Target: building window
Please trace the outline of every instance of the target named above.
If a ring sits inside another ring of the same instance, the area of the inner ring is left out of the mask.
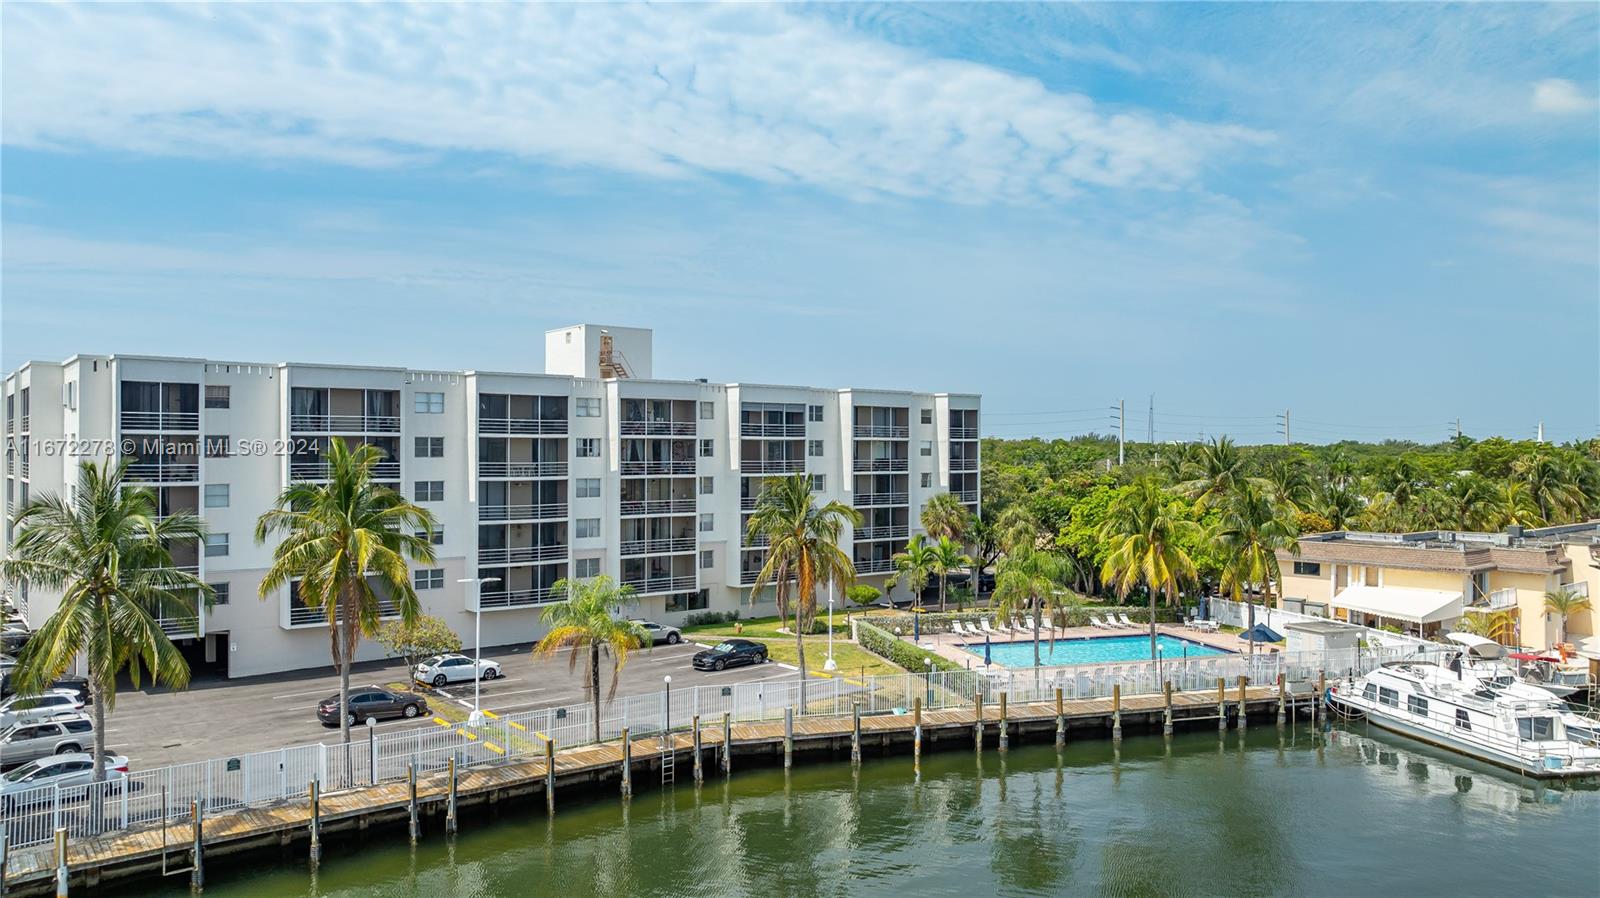
[[[816,457],[824,456],[824,441],[819,439],[813,439],[807,441],[807,456]]]
[[[699,482],[699,495],[713,495],[715,479],[709,476],[702,476],[698,478]]]
[[[807,405],[808,415],[808,420],[812,422],[821,422],[824,420],[823,413],[823,405]]]
[[[596,458],[600,457],[600,440],[597,438],[580,438],[576,440],[576,456],[580,458]]]
[[[706,588],[695,592],[671,594],[666,598],[664,611],[670,613],[699,610],[709,608],[709,592]]]
[[[231,397],[231,387],[226,385],[206,385],[204,407],[210,409],[230,409]]]
[[[920,411],[920,420],[922,425],[931,425],[933,422],[933,410],[930,408],[922,408]]]
[[[431,534],[427,531],[415,531],[414,534],[416,538],[429,541],[433,545],[443,545],[444,541],[444,529],[441,527],[436,527]]]
[[[597,498],[601,496],[601,482],[600,478],[578,478],[576,481],[576,494],[577,498]]]
[[[933,442],[924,440],[920,442],[919,453],[922,457],[931,457],[933,453]]]
[[[418,414],[442,414],[444,410],[444,392],[416,392],[414,396],[414,412]]]
[[[812,477],[812,492],[822,492],[826,491],[826,475],[822,474],[814,474]]]
[[[444,584],[444,571],[441,567],[432,569],[419,569],[414,572],[414,589],[419,590],[442,589]]]
[[[714,514],[710,513],[702,513],[699,517],[699,530],[702,532],[709,532],[714,530]]]
[[[575,522],[575,537],[580,539],[585,538],[598,538],[600,535],[600,518],[578,518]]]
[[[709,458],[714,456],[714,440],[710,439],[701,439],[699,442],[699,451],[700,457]]]
[[[213,589],[213,605],[225,605],[229,604],[230,592],[230,584],[226,582],[207,584]]]
[[[1292,573],[1296,575],[1319,576],[1321,572],[1321,565],[1317,562],[1309,562],[1297,561],[1293,563]]]
[[[575,417],[601,417],[600,398],[576,398],[575,413]]]
[[[415,482],[414,497],[416,501],[444,501],[444,480],[420,480]]]
[[[205,507],[212,508],[225,508],[230,506],[230,484],[205,484],[204,501]]]
[[[600,558],[576,558],[574,562],[574,576],[578,579],[587,579],[599,576]]]
[[[205,536],[205,549],[204,553],[206,557],[221,557],[229,555],[229,533],[210,533]]]
[[[229,437],[225,435],[206,435],[204,449],[206,458],[225,458],[230,454]]]
[[[699,404],[699,418],[702,420],[710,420],[714,419],[715,413],[715,403],[708,401],[701,401]]]
[[[420,458],[441,458],[444,454],[444,437],[431,437],[417,436],[414,443],[414,456]]]
[[[921,488],[927,489],[932,487],[932,474],[929,472],[922,472],[920,475],[920,484]]]
[[[702,550],[700,553],[700,565],[701,569],[711,569],[715,567],[714,558],[714,550]]]

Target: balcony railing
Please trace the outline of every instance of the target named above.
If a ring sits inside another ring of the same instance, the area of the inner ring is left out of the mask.
[[[326,460],[290,462],[290,478],[294,480],[313,481],[327,479],[329,469]],[[372,467],[373,480],[386,481],[398,480],[400,476],[400,464],[397,460],[375,462]]]
[[[400,418],[396,416],[290,414],[290,430],[298,432],[319,432],[391,433],[400,432]]]
[[[892,559],[883,559],[855,560],[854,565],[857,575],[864,574],[886,573],[895,570]]]
[[[633,578],[624,578],[623,584],[632,587],[637,595],[647,595],[687,591],[697,588],[697,578],[692,575],[664,576]]]
[[[856,458],[853,463],[853,470],[857,472],[908,472],[909,458]]]
[[[25,414],[20,417],[20,431],[25,433],[30,431],[30,415]]]
[[[695,552],[697,545],[696,539],[691,536],[665,539],[643,540],[624,540],[620,546],[620,554],[624,556],[661,554],[677,554]]]
[[[955,440],[965,440],[970,441],[979,439],[979,428],[975,427],[968,427],[952,426],[949,430],[950,439]]]
[[[568,503],[529,504],[479,505],[479,521],[508,521],[562,519],[566,518],[568,513]]]
[[[763,548],[770,544],[770,537],[765,534],[758,534],[752,539],[747,530],[741,534],[741,546],[747,548],[752,548],[756,547]]]
[[[513,590],[500,592],[485,592],[480,596],[479,605],[484,610],[500,610],[534,606],[561,601],[549,588],[539,589]]]
[[[478,552],[478,560],[480,564],[500,564],[523,563],[553,560],[565,560],[569,551],[567,545],[551,545],[499,548],[480,548]]]
[[[907,439],[909,435],[909,427],[896,425],[854,425],[854,436],[859,439]]]
[[[199,429],[199,412],[178,412],[158,411],[152,412],[123,410],[120,417],[122,429],[138,431],[160,430],[194,432]],[[23,429],[27,429],[25,417]]]
[[[855,530],[854,537],[856,541],[888,539],[893,538],[906,538],[909,534],[909,527],[905,525],[888,525],[890,526],[866,527]]]
[[[679,513],[693,513],[696,507],[695,498],[676,498],[660,500],[623,500],[620,504],[620,515],[625,516],[656,515]]]
[[[970,490],[962,490],[955,493],[959,501],[966,503],[975,503],[979,501],[979,491],[975,489]]]
[[[740,509],[744,511],[749,511],[754,510],[758,502],[759,497],[753,496],[740,497]]]
[[[805,467],[804,459],[776,459],[774,460],[747,460],[741,461],[741,470],[748,474],[775,474],[803,472]]]
[[[619,425],[619,434],[624,435],[665,435],[694,436],[697,432],[697,423],[692,421],[621,421]]]
[[[674,461],[622,461],[621,466],[621,474],[633,476],[643,475],[680,474],[693,475],[696,471],[696,462],[692,460],[676,460]]]
[[[804,424],[769,424],[741,423],[740,428],[740,434],[744,437],[758,437],[803,438],[807,432]]]
[[[860,493],[855,498],[855,507],[862,507],[908,505],[908,494],[904,492],[880,492],[878,493]]]
[[[952,472],[975,472],[979,470],[979,463],[977,459],[973,458],[951,458],[948,469]]]
[[[492,434],[568,434],[568,422],[565,418],[545,419],[513,418],[497,417],[499,418],[479,418],[479,433]]]
[[[142,462],[129,465],[126,473],[129,479],[147,482],[160,482],[165,483],[199,481],[199,465],[195,463],[181,463],[169,464]],[[26,464],[23,472],[26,474]]]
[[[301,605],[291,604],[289,615],[289,626],[293,627],[317,625],[323,625],[327,624],[327,618],[320,609]],[[381,602],[379,606],[379,618],[384,619],[393,619],[401,616],[399,608],[394,602]]]
[[[513,479],[563,477],[567,476],[569,465],[565,462],[478,462],[479,476],[493,478],[509,478]]]

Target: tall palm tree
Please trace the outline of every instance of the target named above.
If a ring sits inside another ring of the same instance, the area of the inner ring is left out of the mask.
[[[1568,521],[1582,508],[1584,498],[1578,486],[1569,479],[1571,470],[1548,452],[1538,452],[1518,459],[1512,465],[1513,478],[1526,484],[1543,520],[1555,523]]]
[[[1224,554],[1222,586],[1233,594],[1236,601],[1244,601],[1244,592],[1251,587],[1260,586],[1265,607],[1272,607],[1274,583],[1282,580],[1276,553],[1284,551],[1297,556],[1299,552],[1298,531],[1291,513],[1287,509],[1275,505],[1259,489],[1247,485],[1232,495],[1223,507],[1222,516],[1213,533],[1213,538]]]
[[[1568,618],[1573,614],[1590,609],[1591,605],[1588,598],[1577,594],[1567,587],[1545,593],[1543,605],[1545,612],[1558,616],[1558,643],[1565,643]]]
[[[947,492],[938,494],[929,499],[923,508],[920,520],[930,539],[936,540],[949,539],[963,541],[967,539],[971,521],[971,514],[955,495]]]
[[[1047,613],[1053,613],[1056,593],[1069,574],[1064,560],[1055,553],[1040,549],[1028,548],[1018,552],[1008,554],[998,563],[993,603],[1000,613],[1008,617],[1025,612],[1032,619],[1034,637],[1033,646],[1035,667],[1040,666],[1040,629]]]
[[[1335,447],[1328,457],[1327,466],[1327,484],[1337,488],[1344,488],[1351,487],[1357,479],[1357,466],[1355,461],[1343,447]]]
[[[1434,526],[1446,529],[1470,531],[1483,529],[1491,519],[1491,505],[1494,495],[1489,480],[1475,473],[1467,472],[1454,477],[1440,488],[1427,491],[1423,499]]]
[[[1423,475],[1414,458],[1409,453],[1400,456],[1380,472],[1377,479],[1379,487],[1390,496],[1401,511],[1407,510],[1423,485]]]
[[[1505,480],[1495,487],[1486,513],[1492,527],[1502,529],[1511,526],[1535,527],[1542,526],[1544,522],[1525,482],[1517,480]]]
[[[922,535],[918,534],[909,541],[903,550],[894,554],[891,559],[895,572],[887,578],[885,584],[886,592],[897,585],[904,585],[912,594],[913,600],[917,605],[921,605],[921,597],[935,573],[935,562],[932,548],[926,543]],[[941,604],[944,595],[941,591]]]
[[[1514,645],[1516,641],[1516,626],[1515,613],[1510,610],[1485,613],[1474,612],[1463,615],[1456,625],[1460,630],[1489,638],[1503,645]]]
[[[765,481],[749,523],[747,545],[765,536],[767,543],[765,561],[752,586],[751,596],[758,595],[767,584],[775,584],[779,615],[788,616],[792,605],[803,708],[806,672],[804,637],[815,615],[817,585],[826,582],[835,583],[842,592],[855,583],[855,568],[848,554],[838,546],[845,526],[860,527],[863,518],[858,511],[835,500],[819,508],[815,503],[811,475],[798,473]]]
[[[1196,501],[1197,506],[1201,511],[1212,504],[1220,501],[1252,479],[1248,476],[1245,458],[1229,436],[1216,437],[1196,450],[1187,472],[1189,479],[1177,485],[1176,489]]]
[[[1309,510],[1315,498],[1315,492],[1308,467],[1304,462],[1296,458],[1276,458],[1269,461],[1262,470],[1262,477],[1269,495],[1274,503],[1285,506],[1297,511]]]
[[[125,669],[136,688],[146,670],[154,681],[180,689],[189,683],[190,669],[157,620],[161,617],[192,621],[198,613],[197,600],[209,602],[213,591],[195,576],[174,566],[168,545],[174,542],[200,542],[206,533],[202,521],[187,512],[158,517],[156,496],[148,489],[125,484],[126,460],[118,465],[82,463],[74,495],[69,501],[51,492],[33,499],[17,514],[10,558],[0,562],[0,573],[6,581],[61,592],[60,604],[20,652],[15,675],[17,693],[40,693],[82,655],[87,661],[89,690],[95,721],[93,743],[95,783],[105,780],[105,716],[115,708],[117,674]]]
[[[951,573],[962,568],[969,568],[973,566],[973,559],[963,552],[961,545],[949,537],[944,535],[928,550],[932,573],[939,577],[940,612],[945,612],[948,586],[948,578]]]
[[[340,673],[341,737],[348,743],[352,716],[348,710],[350,668],[362,638],[376,635],[385,600],[392,601],[402,621],[409,625],[420,611],[407,561],[430,566],[436,560],[430,539],[435,526],[432,514],[394,491],[373,481],[373,467],[385,457],[381,449],[367,444],[351,450],[342,439],[332,439],[326,449],[327,483],[296,482],[282,491],[273,508],[259,517],[254,535],[258,545],[277,535],[272,564],[260,580],[259,597],[264,601],[285,586],[295,589],[305,606],[320,611],[328,623],[332,660]]]
[[[1353,522],[1363,509],[1362,496],[1348,484],[1328,483],[1321,492],[1314,510],[1326,517],[1335,530],[1348,530]]]
[[[1177,505],[1152,478],[1141,478],[1132,485],[1132,489],[1116,498],[1110,506],[1099,536],[1111,547],[1102,568],[1102,580],[1112,585],[1122,600],[1138,585],[1144,585],[1149,593],[1151,657],[1155,659],[1157,650],[1156,599],[1159,592],[1169,605],[1176,604],[1178,591],[1183,584],[1194,582],[1198,576],[1195,564],[1182,545],[1200,535],[1200,525],[1185,518]]]
[[[610,702],[614,697],[622,670],[631,651],[648,644],[647,633],[641,625],[619,617],[622,608],[635,600],[632,588],[625,584],[619,586],[608,576],[602,575],[591,579],[575,581],[563,578],[552,585],[551,591],[557,602],[544,610],[540,618],[551,628],[532,650],[535,655],[549,655],[563,648],[569,648],[569,671],[575,668],[580,652],[586,658],[585,691],[593,706],[593,731],[596,743],[601,739],[600,663],[603,646],[610,653],[612,660],[610,686],[604,701]]]

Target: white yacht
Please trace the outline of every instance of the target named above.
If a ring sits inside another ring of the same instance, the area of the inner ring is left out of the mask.
[[[1329,687],[1327,701],[1345,712],[1363,714],[1372,724],[1535,777],[1600,776],[1600,748],[1569,736],[1563,710],[1553,706],[1549,696],[1531,699],[1512,696],[1484,686],[1478,677],[1456,676],[1452,670],[1432,664],[1411,661],[1390,663],[1361,677],[1346,680]]]
[[[1450,632],[1444,638],[1463,646],[1463,663],[1469,669],[1492,672],[1497,679],[1507,676],[1515,678],[1528,687],[1559,699],[1563,699],[1590,686],[1587,670],[1564,665],[1560,658],[1509,651],[1499,643],[1475,634],[1460,632]]]

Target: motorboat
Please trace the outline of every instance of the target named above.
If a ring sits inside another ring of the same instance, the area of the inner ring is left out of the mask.
[[[1454,678],[1452,669],[1412,660],[1388,663],[1360,677],[1353,677],[1329,686],[1327,701],[1343,713],[1365,716],[1373,725],[1538,778],[1600,776],[1600,747],[1570,737],[1562,710],[1552,707],[1549,696],[1533,699],[1514,697],[1485,688],[1477,677]]]
[[[1592,745],[1600,745],[1600,719],[1577,710],[1549,690],[1528,682],[1519,669],[1508,662],[1511,657],[1500,644],[1473,634],[1449,633],[1446,638],[1464,647],[1461,653],[1446,658],[1440,664],[1458,681],[1477,679],[1476,692],[1484,696],[1524,702],[1547,701],[1548,707],[1561,712],[1569,738]]]
[[[1470,670],[1493,671],[1494,677],[1509,675],[1556,698],[1563,699],[1590,686],[1587,671],[1577,668],[1566,667],[1561,657],[1509,651],[1505,646],[1484,637],[1469,633],[1451,632],[1444,638],[1463,646],[1462,664]]]

